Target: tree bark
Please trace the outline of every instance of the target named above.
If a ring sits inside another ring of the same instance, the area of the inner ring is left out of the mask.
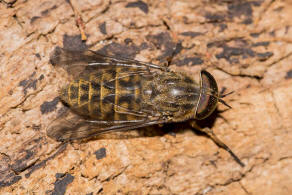
[[[218,194],[291,194],[292,190],[292,62],[292,20],[292,4],[284,1],[159,1],[155,0],[143,1],[119,1],[115,0],[77,1],[42,0],[38,1],[2,0],[0,4],[0,151],[0,192],[15,194],[35,193],[40,194]],[[190,129],[185,123],[139,130],[144,135],[128,137],[126,132],[117,137],[112,136],[71,143],[65,145],[46,136],[46,128],[57,116],[64,106],[59,102],[58,91],[65,79],[64,73],[50,64],[50,55],[56,46],[77,50],[91,49],[104,53],[160,64],[169,64],[172,70],[186,72],[197,80],[200,69],[206,69],[215,77],[220,89],[236,92],[223,99],[233,107],[228,110],[221,104],[213,115],[198,124],[211,127],[217,136],[227,144],[245,164],[244,168],[240,167],[226,151],[220,148],[206,136]],[[165,129],[176,134],[163,133]]]

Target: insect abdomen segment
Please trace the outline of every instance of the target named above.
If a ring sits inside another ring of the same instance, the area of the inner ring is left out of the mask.
[[[61,91],[61,99],[71,107],[78,113],[84,116],[90,117],[91,119],[116,121],[121,120],[132,120],[139,119],[139,116],[142,116],[141,109],[141,75],[133,70],[133,71],[130,75],[128,70],[125,74],[125,72],[121,72],[120,68],[108,71],[104,70],[94,73],[89,74],[87,77],[81,77],[80,79],[73,81]],[[133,115],[133,111],[138,113]]]

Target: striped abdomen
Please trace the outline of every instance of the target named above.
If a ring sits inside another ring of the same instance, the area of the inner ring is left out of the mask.
[[[113,120],[118,121],[137,120],[144,116],[144,115],[140,113],[141,107],[141,74],[134,69],[127,68],[118,68],[105,70],[101,70],[97,72],[91,73],[88,75],[72,82],[61,91],[61,99],[77,112],[82,115],[96,120],[113,121]]]

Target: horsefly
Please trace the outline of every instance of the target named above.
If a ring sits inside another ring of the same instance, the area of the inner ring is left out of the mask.
[[[209,128],[201,128],[197,126],[196,121],[208,117],[215,109],[219,101],[229,107],[222,99],[225,96],[219,96],[217,84],[213,76],[208,72],[203,69],[200,73],[200,82],[198,83],[192,78],[186,74],[172,71],[167,67],[123,58],[116,58],[100,54],[90,50],[82,51],[71,51],[56,47],[50,58],[51,64],[60,66],[66,70],[74,79],[67,85],[60,90],[60,98],[65,104],[69,106],[74,113],[70,115],[64,114],[52,122],[47,130],[48,136],[60,141],[66,141],[91,137],[104,133],[115,131],[123,131],[130,130],[157,124],[176,122],[188,121],[192,127],[205,133],[219,146],[228,151],[238,164],[243,167],[244,165],[238,157]]]

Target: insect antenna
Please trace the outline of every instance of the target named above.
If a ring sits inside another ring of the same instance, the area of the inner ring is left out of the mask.
[[[229,105],[223,100],[219,98],[218,101],[230,109],[233,108]]]
[[[225,102],[222,98],[223,98],[229,95],[234,93],[234,91],[231,91],[231,92],[224,94],[220,94],[218,100],[218,101],[230,109],[233,108]]]
[[[224,94],[220,94],[220,98],[223,98],[230,95],[234,93],[234,91],[231,91],[231,92]]]

